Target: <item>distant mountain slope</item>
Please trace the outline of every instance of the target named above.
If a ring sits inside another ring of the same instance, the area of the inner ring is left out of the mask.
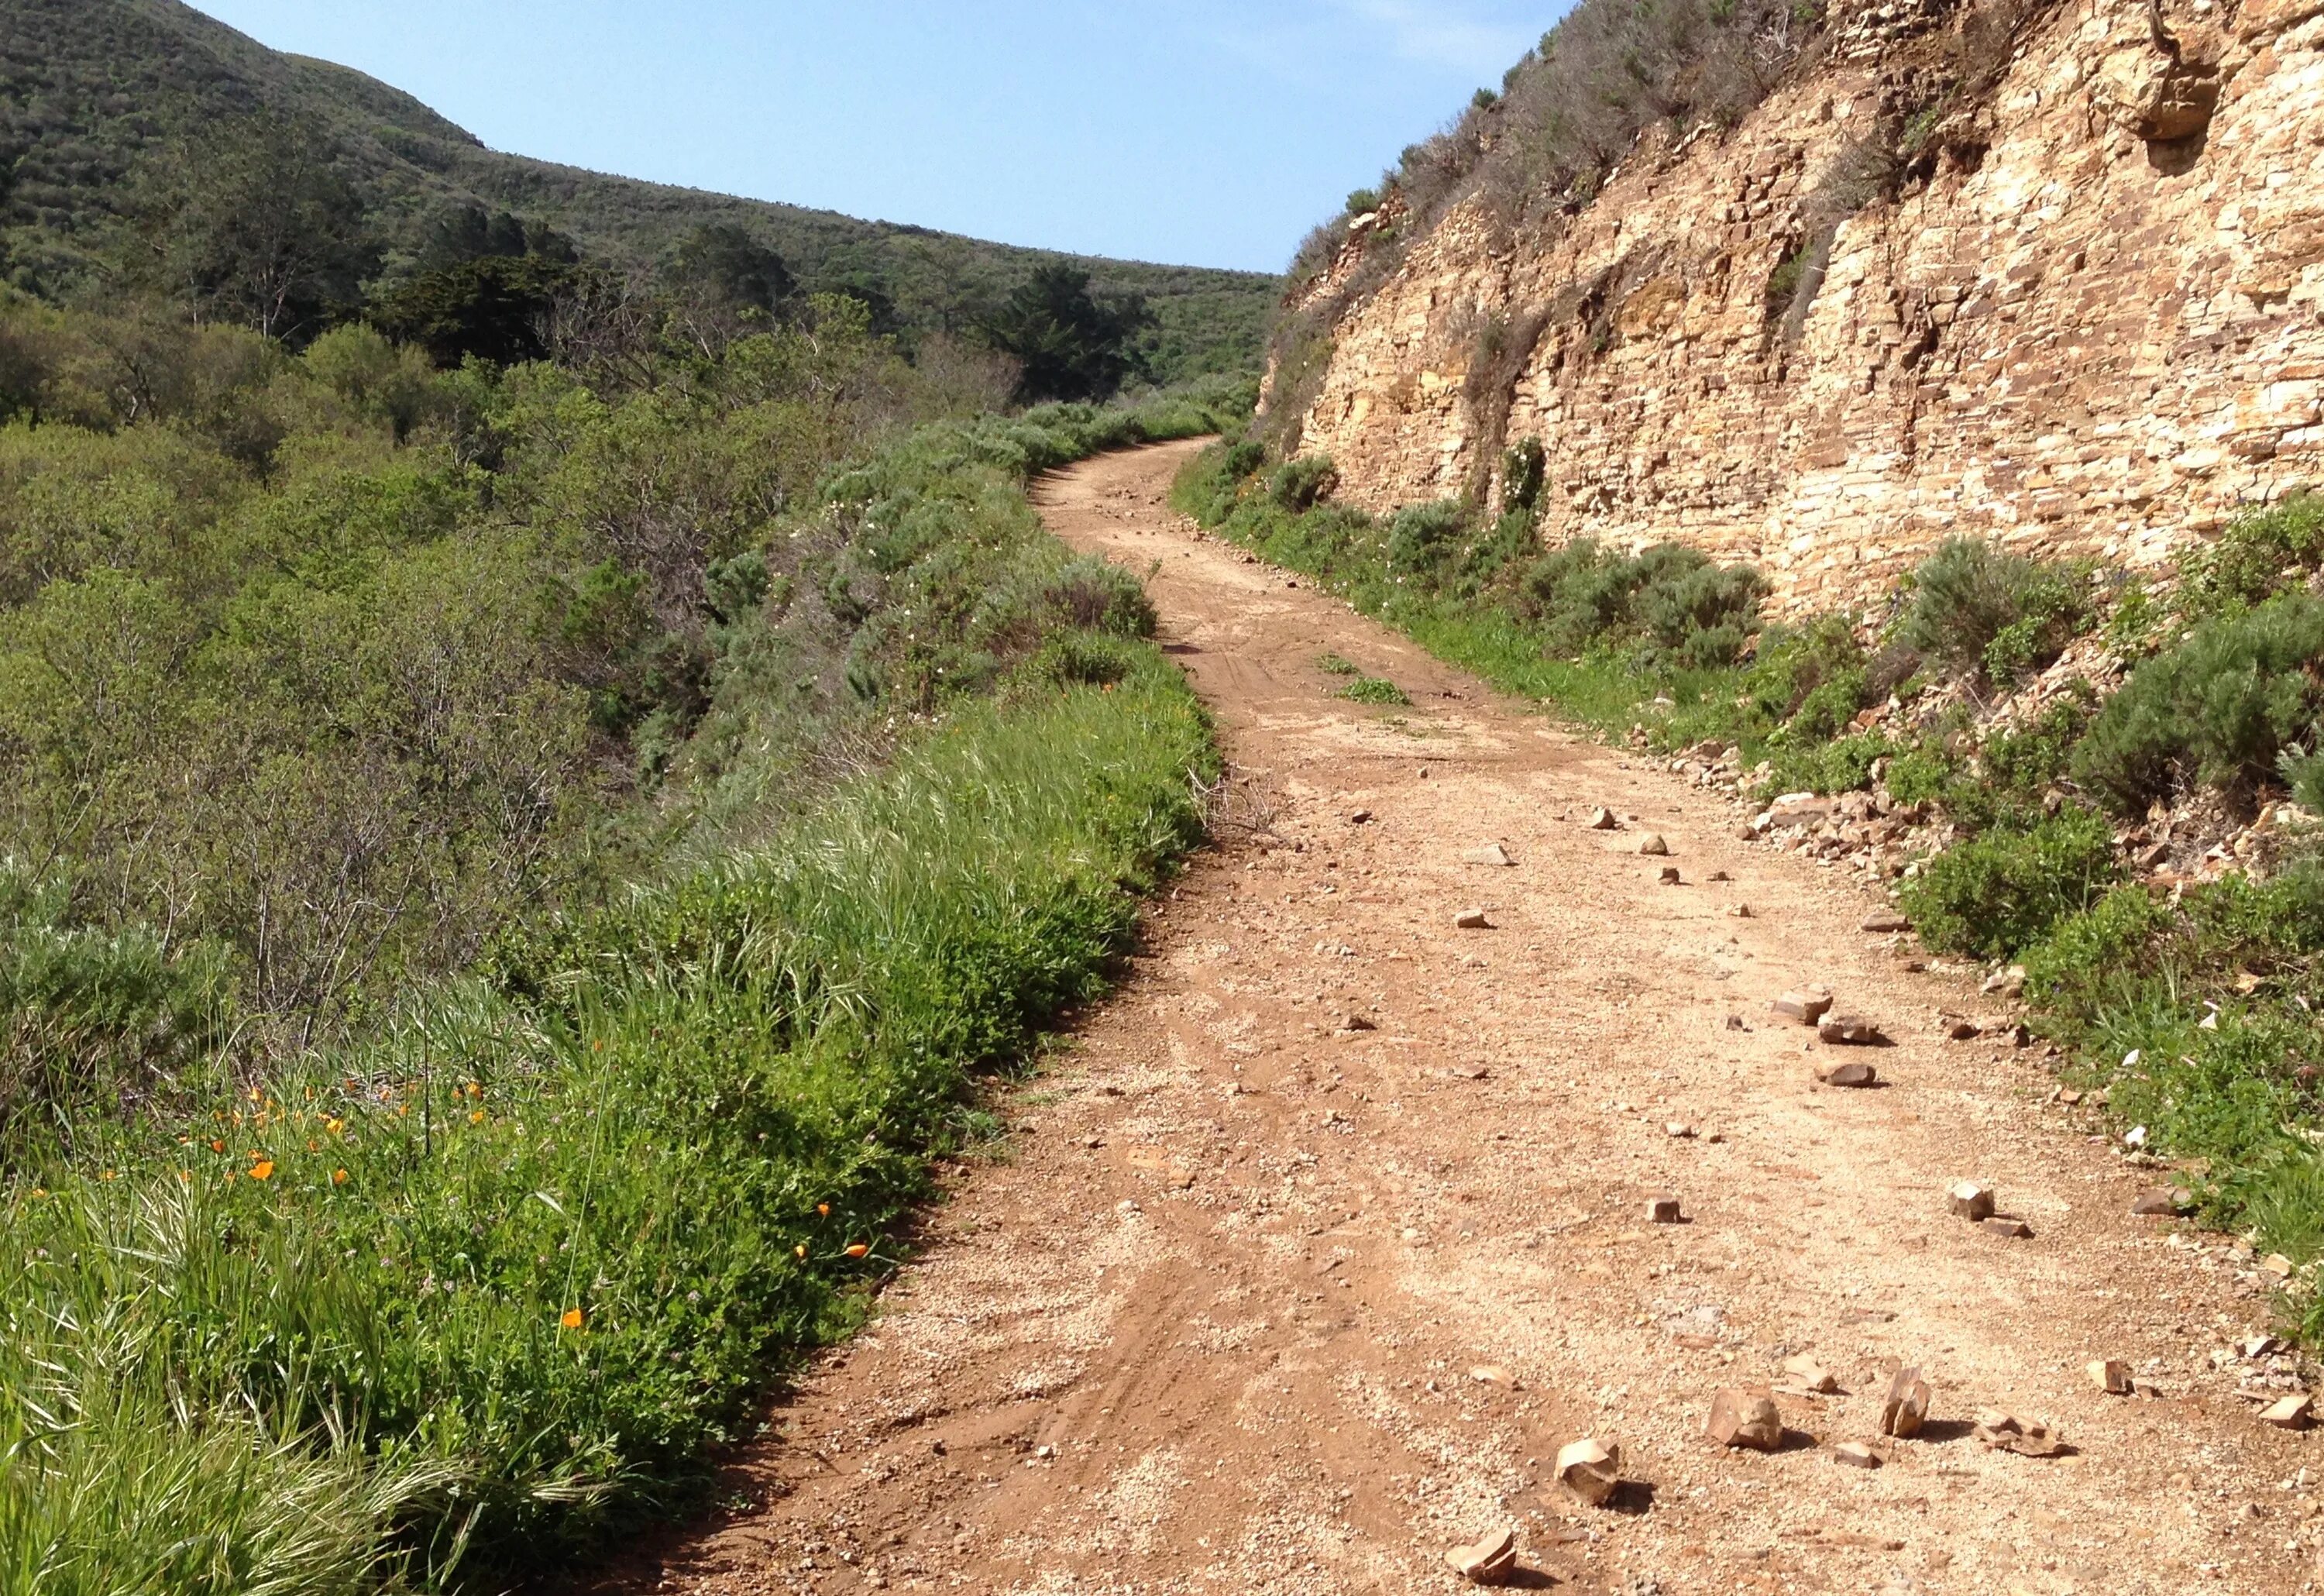
[[[618,178],[496,152],[410,96],[344,66],[276,52],[175,0],[0,0],[0,154],[15,156],[14,181],[0,225],[10,274],[23,286],[53,289],[76,281],[120,221],[124,194],[143,160],[197,125],[265,109],[294,118],[328,139],[392,244],[414,242],[429,217],[466,199],[547,221],[597,257],[648,264],[703,221],[737,221],[777,248],[806,287],[876,287],[910,328],[961,326],[1039,264],[1065,257],[1089,270],[1100,289],[1143,292],[1159,315],[1163,376],[1256,366],[1279,280],[1261,274],[1069,256],[820,211]]]

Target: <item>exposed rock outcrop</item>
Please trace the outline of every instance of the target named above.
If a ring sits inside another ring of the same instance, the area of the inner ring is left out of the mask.
[[[1474,202],[1454,208],[1334,330],[1329,368],[1304,421],[1304,447],[1336,460],[1344,497],[1376,509],[1484,489],[1505,442],[1538,436],[1548,458],[1541,527],[1552,543],[1583,533],[1634,543],[1673,538],[1765,566],[1784,606],[1849,604],[1876,592],[1947,534],[1962,530],[2149,566],[2246,506],[2324,479],[2324,1],[2071,0],[2036,15],[1973,63],[1975,13],[1927,0],[1836,17],[1827,50],[1729,132],[1650,133],[1591,203],[1560,223],[1514,237]],[[1930,89],[1983,69],[1974,95]]]

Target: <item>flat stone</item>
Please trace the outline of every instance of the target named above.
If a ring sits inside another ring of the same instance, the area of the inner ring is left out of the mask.
[[[1844,1466],[1865,1470],[1877,1469],[1885,1461],[1868,1444],[1858,1442],[1837,1443],[1831,1448],[1834,1462]]]
[[[1344,1022],[1344,1029],[1351,1032],[1372,1032],[1378,1029],[1377,1023],[1363,1015],[1350,1015]]]
[[[1964,1181],[1952,1186],[1948,1193],[1949,1207],[1953,1214],[1975,1222],[1981,1222],[1994,1216],[1997,1205],[1991,1186],[1974,1181]]]
[[[2280,1253],[2271,1253],[2261,1259],[2259,1265],[2260,1269],[2280,1280],[2288,1280],[2295,1271],[2296,1267],[2287,1256]]]
[[[2008,1239],[2029,1239],[2034,1234],[2030,1226],[2021,1219],[2006,1217],[1989,1217],[1981,1222],[1983,1229],[1995,1235]]]
[[[1949,1023],[1946,1029],[1947,1038],[1956,1042],[1971,1040],[1982,1034],[1982,1028],[1978,1022],[1966,1019],[1955,1019]]]
[[[1727,1388],[1715,1395],[1705,1433],[1720,1446],[1773,1452],[1780,1446],[1784,1429],[1779,1411],[1768,1393]]]
[[[1682,872],[1675,866],[1665,866],[1660,870],[1658,879],[1660,885],[1674,886],[1682,884]]]
[[[2023,1419],[2004,1410],[1989,1409],[1979,1414],[1971,1431],[1975,1439],[1990,1449],[2036,1458],[2058,1457],[2070,1450],[2059,1430],[2043,1421]]]
[[[1814,1025],[1831,1010],[1834,1000],[1831,992],[1820,989],[1788,991],[1780,995],[1771,1005],[1771,1010],[1776,1015],[1805,1024]]]
[[[1494,927],[1486,911],[1480,909],[1471,909],[1461,911],[1456,915],[1454,923],[1458,929],[1489,929]]]
[[[1698,1130],[1691,1124],[1681,1121],[1670,1121],[1665,1124],[1666,1135],[1673,1139],[1690,1139],[1696,1138]]]
[[[1906,1439],[1918,1434],[1925,1424],[1932,1398],[1932,1389],[1915,1366],[1898,1369],[1885,1392],[1877,1425],[1881,1435]]]
[[[2121,1360],[2093,1360],[2086,1367],[2086,1372],[2098,1388],[2109,1395],[2126,1396],[2134,1395],[2135,1385],[2129,1365]]]
[[[1351,825],[1360,826],[1370,823],[1374,818],[1373,812],[1369,809],[1359,808],[1348,816]]]
[[[1887,1043],[1888,1038],[1876,1022],[1856,1016],[1828,1016],[1818,1023],[1818,1038],[1830,1046],[1877,1047]]]
[[[1620,823],[1610,810],[1601,807],[1592,809],[1586,823],[1588,828],[1595,830],[1615,830],[1619,828]]]
[[[1577,1499],[1591,1506],[1603,1506],[1619,1487],[1620,1451],[1618,1444],[1586,1437],[1563,1446],[1557,1454],[1554,1476],[1559,1484]]]
[[[2153,1216],[2175,1217],[2192,1206],[2192,1193],[2184,1188],[2152,1187],[2141,1191],[2134,1200],[2130,1211],[2134,1216]]]
[[[1783,1366],[1785,1374],[1798,1388],[1818,1395],[1836,1394],[1840,1388],[1837,1379],[1812,1357],[1806,1354],[1799,1354],[1787,1359]]]
[[[1861,923],[1861,930],[1870,934],[1889,934],[1907,932],[1913,929],[1913,924],[1908,918],[1895,915],[1873,915]]]
[[[1465,852],[1462,856],[1465,863],[1477,865],[1499,868],[1513,867],[1516,862],[1497,841]]]
[[[1505,1582],[1517,1566],[1515,1530],[1505,1528],[1487,1534],[1474,1544],[1452,1549],[1443,1554],[1447,1565],[1467,1581],[1480,1585],[1499,1585]]]
[[[1877,1084],[1877,1072],[1872,1064],[1852,1061],[1816,1070],[1816,1079],[1825,1084],[1840,1088],[1859,1089],[1869,1088]]]
[[[1683,1217],[1680,1198],[1673,1195],[1660,1194],[1649,1196],[1646,1205],[1646,1216],[1649,1222],[1673,1224],[1683,1222]]]
[[[2282,1398],[2257,1415],[2262,1422],[2275,1427],[2290,1430],[2306,1430],[2313,1421],[2315,1398],[2312,1393],[2299,1393]]]
[[[2282,1344],[2279,1338],[2265,1333],[2247,1338],[2238,1344],[2237,1351],[2240,1356],[2247,1361],[2256,1361],[2282,1350]]]

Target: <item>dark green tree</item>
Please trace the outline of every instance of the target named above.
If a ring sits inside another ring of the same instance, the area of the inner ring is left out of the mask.
[[[1020,362],[1022,369],[1019,397],[1025,401],[1102,400],[1114,394],[1130,376],[1144,374],[1144,363],[1136,340],[1156,322],[1141,295],[1093,296],[1088,273],[1060,263],[1041,267],[1015,291],[985,324],[991,343]]]
[[[440,367],[456,366],[471,355],[502,365],[541,359],[549,355],[549,323],[561,296],[572,290],[581,269],[539,256],[489,255],[421,274],[375,297],[364,318],[390,339],[423,347]]]
[[[278,115],[263,114],[221,125],[165,155],[148,177],[142,206],[158,270],[170,291],[183,298],[200,318],[239,322],[271,337],[295,338],[318,332],[338,309],[356,304],[360,282],[379,257],[358,194],[336,169],[316,133]]]
[[[791,297],[797,285],[782,257],[740,226],[729,223],[700,225],[678,245],[669,274],[679,290],[706,302],[708,307],[731,313],[752,311],[770,316]]]
[[[426,270],[442,270],[486,257],[536,257],[560,263],[578,263],[579,254],[573,242],[539,220],[520,217],[505,210],[492,213],[475,203],[455,204],[434,217],[420,252],[420,264]]]

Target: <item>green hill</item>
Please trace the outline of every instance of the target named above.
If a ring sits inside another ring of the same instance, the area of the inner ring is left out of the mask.
[[[51,294],[81,284],[124,227],[123,208],[143,165],[197,129],[261,112],[287,116],[328,143],[341,172],[357,186],[393,267],[416,251],[431,221],[466,203],[548,224],[595,257],[622,265],[652,265],[694,228],[710,221],[740,225],[780,254],[806,289],[852,288],[885,297],[904,328],[958,327],[977,318],[1038,266],[1063,259],[1090,272],[1098,290],[1143,293],[1158,317],[1157,375],[1166,381],[1212,371],[1256,368],[1279,280],[1261,274],[1070,256],[831,213],[624,179],[496,152],[407,94],[343,66],[274,51],[174,0],[0,0],[0,156],[14,157],[14,176],[0,227],[9,276],[20,286]]]

